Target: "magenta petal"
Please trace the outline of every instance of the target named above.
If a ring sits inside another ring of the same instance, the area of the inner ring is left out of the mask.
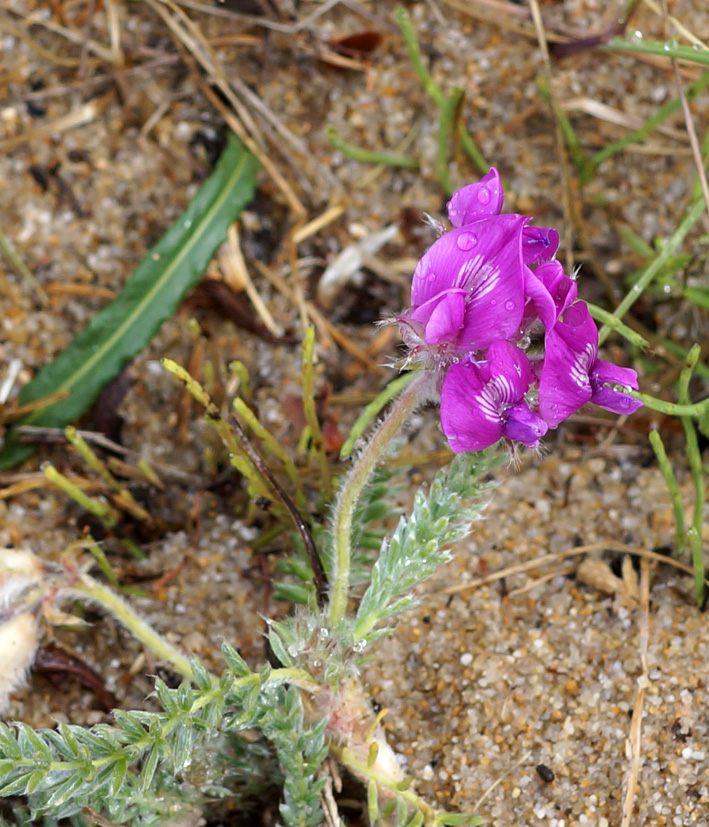
[[[521,442],[529,447],[536,448],[548,429],[547,425],[539,415],[530,410],[526,403],[521,402],[506,411],[507,420],[503,428],[504,436],[509,439]]]
[[[448,216],[451,223],[456,228],[464,226],[479,218],[489,215],[498,215],[502,208],[504,196],[499,174],[495,168],[491,168],[489,172],[478,182],[467,186],[455,192],[448,204]]]
[[[630,368],[620,367],[604,360],[597,360],[591,374],[591,378],[595,386],[599,386],[604,383],[611,383],[625,386],[637,390],[639,387],[636,371]]]
[[[638,390],[637,372],[632,369],[620,367],[599,359],[591,373],[591,382],[594,389],[591,402],[605,409],[621,415],[629,415],[642,407],[642,402],[629,396],[621,391],[603,387],[603,383],[611,383],[620,385]]]
[[[439,344],[443,342],[454,342],[463,324],[465,309],[465,292],[461,289],[452,289],[443,292],[422,305],[413,309],[409,315],[410,321],[419,323],[425,328],[424,339],[427,344],[432,345]]]
[[[524,309],[524,275],[521,254],[521,231],[527,218],[517,215],[506,215],[480,219],[462,228],[450,231],[435,242],[419,262],[414,274],[412,286],[412,304],[416,309],[441,293],[453,289],[464,289],[467,295],[465,321],[458,343],[462,348],[473,350],[483,348],[496,339],[507,338],[517,334]]]
[[[597,355],[597,331],[584,302],[578,302],[567,310],[563,321],[559,321],[545,336],[545,355],[539,379],[539,409],[542,417],[552,429],[578,410],[591,399],[593,392],[589,373],[595,364]]]
[[[598,352],[598,330],[588,310],[587,304],[582,301],[577,301],[566,310],[561,321],[557,322],[555,329],[557,333],[570,349],[579,354],[583,353],[589,372],[596,363]]]
[[[543,283],[530,268],[526,266],[524,284],[525,294],[531,303],[531,307],[525,307],[525,322],[531,325],[536,318],[540,319],[546,329],[550,329],[555,324],[558,317],[554,301],[548,290]]]
[[[548,261],[553,258],[557,251],[559,246],[559,233],[554,229],[529,226],[524,228],[523,233],[523,243],[522,248],[524,263],[530,265]]]
[[[600,388],[594,392],[590,401],[594,404],[607,410],[620,415],[629,415],[635,412],[643,405],[642,401],[636,399],[622,392],[613,390],[608,388]]]
[[[511,342],[499,340],[492,343],[488,349],[485,359],[485,368],[489,375],[489,380],[495,390],[496,396],[501,404],[518,403],[527,392],[533,380],[533,374],[526,354]]]
[[[442,387],[440,412],[442,429],[448,440],[451,450],[456,453],[461,453],[481,450],[497,442],[502,437],[502,421],[496,401],[487,386],[482,382],[478,367],[470,363],[452,365],[448,371]]]
[[[562,315],[567,308],[577,300],[577,284],[573,279],[566,275],[561,264],[557,261],[551,261],[543,264],[536,269],[535,275],[545,286],[555,304],[557,318]]]

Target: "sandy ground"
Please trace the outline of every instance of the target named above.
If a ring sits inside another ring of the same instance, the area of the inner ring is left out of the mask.
[[[396,636],[378,647],[365,675],[375,701],[390,710],[384,723],[420,790],[439,805],[479,813],[498,825],[699,825],[709,823],[709,727],[706,719],[709,636],[705,617],[691,603],[691,579],[671,566],[646,560],[616,579],[625,558],[618,543],[640,551],[671,548],[675,539],[669,498],[646,441],[650,425],[661,426],[681,470],[681,443],[668,419],[642,414],[628,424],[582,415],[549,444],[547,457],[497,472],[501,483],[478,530],[457,549],[456,560],[422,590],[422,606],[407,615]],[[176,52],[167,27],[148,4],[110,2],[91,18],[88,3],[66,4],[63,30],[40,2],[8,0],[0,11],[4,58],[0,82],[0,225],[50,297],[47,307],[5,263],[1,302],[0,369],[20,358],[19,384],[62,349],[123,284],[144,253],[182,211],[210,169],[208,151],[224,123]],[[297,247],[303,290],[315,298],[321,272],[345,246],[397,222],[403,231],[322,310],[336,327],[371,354],[373,368],[320,336],[318,382],[333,386],[332,416],[344,434],[357,411],[346,395],[383,387],[394,371],[378,367],[396,356],[394,328],[378,334],[372,323],[407,304],[406,275],[432,238],[421,221],[422,211],[441,216],[445,202],[435,175],[436,110],[421,88],[390,18],[394,3],[332,3],[316,18],[317,3],[300,3],[297,19],[311,21],[295,32],[264,26],[262,20],[219,9],[221,16],[188,10],[212,44],[227,76],[245,83],[291,134],[288,142],[260,119],[266,149],[294,187],[309,219],[340,203],[343,213]],[[691,187],[691,158],[681,116],[671,122],[673,133],[653,133],[640,148],[613,156],[584,191],[575,231],[565,218],[553,121],[535,86],[543,65],[536,42],[493,18],[488,24],[446,2],[408,3],[437,82],[466,88],[464,116],[484,155],[504,173],[507,209],[527,212],[574,242],[560,254],[581,265],[580,295],[601,302],[641,262],[620,238],[627,225],[648,243],[676,228]],[[158,366],[163,355],[187,364],[198,346],[186,312],[173,318],[127,371],[133,383],[120,405],[123,444],[144,458],[190,475],[144,495],[172,530],[150,538],[150,560],[141,567],[116,557],[116,566],[135,577],[173,575],[151,598],[136,601],[143,613],[176,643],[216,666],[218,645],[225,636],[257,659],[263,644],[253,613],[269,614],[268,566],[248,550],[255,532],[235,510],[233,490],[204,491],[210,473],[203,448],[215,444],[194,410],[185,412],[180,388]],[[672,75],[660,62],[595,51],[553,63],[553,88],[590,153],[627,133],[675,95]],[[212,363],[241,359],[251,370],[262,419],[286,442],[297,437],[288,426],[298,378],[299,346],[267,342],[211,312],[200,310]],[[251,265],[257,259],[288,272],[287,232],[295,218],[274,180],[262,172],[258,196],[243,219],[243,248],[257,288],[284,333],[299,338],[298,309]],[[155,665],[111,621],[94,616],[89,631],[55,630],[55,639],[94,666],[124,707],[143,703]],[[47,487],[0,499],[0,544],[27,546],[51,560],[80,535],[84,525],[80,511]],[[9,714],[39,724],[104,720],[92,694],[65,680],[59,688],[37,675],[14,701]],[[639,320],[685,344],[705,338],[707,319],[675,302],[645,302],[636,309]],[[326,142],[328,124],[346,140],[371,149],[405,149],[420,161],[420,171],[377,169],[346,159]],[[550,21],[578,32],[600,31],[610,19],[591,0],[543,6]],[[332,66],[333,42],[365,29],[383,34],[382,44],[347,68]],[[64,446],[53,446],[2,480],[5,486],[36,477],[43,460],[78,473],[82,467]],[[670,12],[698,33],[709,31],[704,2],[672,3]],[[416,452],[442,448],[433,410],[420,414]],[[646,37],[664,37],[664,21],[642,6],[630,25]],[[450,168],[455,186],[478,176],[458,151]],[[624,126],[592,116],[591,101],[623,113]],[[700,134],[707,128],[707,94],[693,104]],[[608,356],[626,364],[630,354],[611,342]],[[413,483],[431,477],[430,466],[408,471]],[[525,562],[530,568],[495,580],[491,575]],[[611,275],[606,286],[593,276],[594,265]],[[105,52],[80,45],[88,34]],[[679,470],[687,505],[692,487]],[[621,820],[628,787],[630,820]],[[83,33],[78,44],[66,38],[65,31]],[[559,558],[531,565],[551,552]]]

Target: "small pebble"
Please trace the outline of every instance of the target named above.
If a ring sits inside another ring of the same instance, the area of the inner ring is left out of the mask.
[[[539,776],[544,782],[549,783],[554,782],[555,774],[549,767],[544,764],[537,764],[536,770]]]

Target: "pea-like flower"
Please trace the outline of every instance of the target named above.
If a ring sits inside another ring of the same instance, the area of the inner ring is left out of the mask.
[[[570,306],[545,337],[545,353],[539,379],[539,412],[550,428],[554,428],[589,401],[614,413],[627,415],[642,407],[642,402],[620,391],[604,386],[611,383],[627,388],[639,389],[635,370],[616,366],[598,358],[598,331],[585,302],[579,301]]]
[[[494,341],[518,336],[528,297],[524,287],[531,267],[551,258],[558,247],[558,233],[551,229],[528,227],[529,217],[517,214],[501,215],[503,192],[498,172],[493,168],[483,179],[456,192],[448,205],[448,215],[454,229],[442,235],[423,256],[414,272],[411,295],[412,308],[398,318],[403,338],[410,349],[412,357],[428,365],[449,364],[465,353],[486,348]]]
[[[448,217],[454,228],[442,235],[421,258],[412,277],[411,308],[398,318],[403,340],[409,348],[409,360],[435,371],[440,392],[441,426],[454,453],[480,450],[506,438],[536,448],[544,435],[589,401],[619,414],[630,414],[643,404],[622,391],[639,386],[633,369],[619,367],[598,358],[598,332],[585,303],[577,300],[578,286],[554,258],[560,241],[556,230],[529,226],[530,217],[516,214],[500,215],[504,196],[498,172],[493,168],[483,179],[454,193],[448,205]],[[544,351],[528,357],[525,351],[533,333],[543,333]]]
[[[481,450],[497,442],[503,437],[521,442],[535,449],[548,428],[546,422],[528,406],[524,399],[532,384],[534,377],[526,354],[509,341],[498,340],[491,344],[483,361],[476,362],[471,359],[451,366],[446,374],[441,393],[441,425],[452,450],[457,453]]]

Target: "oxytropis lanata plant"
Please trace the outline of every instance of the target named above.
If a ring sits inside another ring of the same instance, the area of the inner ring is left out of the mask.
[[[0,652],[8,663],[0,689],[0,706],[30,664],[37,641],[37,616],[64,598],[99,604],[188,681],[174,691],[158,680],[155,695],[163,711],[116,711],[114,724],[85,729],[61,723],[56,731],[0,726],[0,796],[26,795],[34,815],[73,816],[83,811],[104,811],[113,822],[132,824],[184,824],[188,812],[196,824],[207,799],[236,799],[259,780],[282,787],[280,813],[285,825],[315,827],[322,822],[323,762],[330,753],[365,783],[370,823],[453,825],[480,823],[477,817],[453,815],[430,808],[406,779],[361,683],[359,669],[372,644],[394,628],[391,619],[416,603],[414,588],[450,558],[449,546],[464,537],[482,510],[483,479],[495,458],[504,454],[491,446],[519,443],[535,449],[544,436],[588,401],[625,415],[642,404],[626,392],[639,386],[635,372],[598,359],[598,333],[585,302],[577,300],[577,285],[554,258],[560,240],[555,230],[532,227],[526,215],[501,215],[503,191],[494,168],[481,181],[455,192],[447,208],[452,229],[442,234],[421,259],[413,276],[411,308],[398,317],[413,378],[357,455],[334,503],[329,533],[314,531],[315,522],[288,505],[309,556],[299,568],[318,572],[318,587],[292,617],[269,624],[269,642],[279,665],[251,669],[229,644],[222,647],[226,667],[220,676],[209,675],[201,664],[187,660],[133,612],[128,604],[88,574],[88,566],[65,556],[63,565],[45,566],[30,553],[4,549],[0,555]],[[414,408],[430,400],[440,400],[441,426],[456,457],[447,471],[439,472],[427,492],[416,492],[410,516],[402,518],[370,568],[368,585],[353,596],[350,568],[371,511],[369,480]],[[223,415],[185,371],[171,367],[203,405],[233,454],[242,445],[254,467],[265,467],[234,419]],[[263,477],[285,504],[287,496],[266,469]]]

